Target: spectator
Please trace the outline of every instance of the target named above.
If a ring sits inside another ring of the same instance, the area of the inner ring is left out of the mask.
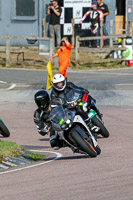
[[[47,16],[50,15],[50,19],[49,28],[50,37],[55,38],[56,35],[56,45],[59,46],[60,46],[61,37],[60,18],[62,10],[60,6],[59,8],[58,2],[57,0],[53,0],[49,6],[48,5]]]
[[[67,80],[67,74],[66,69],[69,67],[70,63],[70,56],[72,48],[72,46],[69,42],[67,37],[63,37],[61,41],[61,45],[60,47],[54,55],[49,58],[49,62],[50,60],[51,62],[52,58],[59,56],[59,74],[62,74]]]
[[[85,20],[88,15],[90,16],[91,24],[91,36],[95,36],[97,33],[98,29],[100,25],[100,20],[103,20],[103,15],[102,11],[98,10],[97,7],[97,2],[96,0],[92,0],[92,8],[86,12],[82,19],[81,19],[79,23],[81,23]],[[91,43],[91,47],[97,47],[96,40],[92,40]]]
[[[103,12],[103,34],[105,35],[109,35],[107,31],[106,20],[106,16],[110,15],[109,14],[109,11],[108,6],[102,1],[104,0],[97,0],[98,8],[100,10]],[[109,39],[106,40],[107,44],[108,46],[109,44]],[[99,36],[100,34],[100,28],[98,32],[99,32]],[[101,41],[97,42],[100,43],[100,42]]]

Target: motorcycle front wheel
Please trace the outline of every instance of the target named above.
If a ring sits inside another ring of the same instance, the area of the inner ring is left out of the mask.
[[[5,137],[9,137],[10,135],[10,133],[8,129],[5,125],[1,119],[0,121],[0,134],[4,136]]]
[[[99,127],[100,129],[100,131],[98,133],[102,135],[102,136],[107,138],[108,136],[109,138],[109,132],[108,131],[100,119],[95,115],[91,120],[92,120],[92,122],[94,125]]]
[[[72,138],[73,138],[80,149],[88,154],[92,157],[96,157],[98,154],[94,147],[84,138],[78,133],[75,131],[74,130],[71,134]]]

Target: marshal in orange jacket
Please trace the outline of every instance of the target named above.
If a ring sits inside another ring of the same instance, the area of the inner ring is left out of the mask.
[[[65,78],[67,78],[67,74],[66,69],[69,67],[70,63],[70,56],[72,48],[72,45],[69,43],[67,38],[65,36],[63,39],[62,37],[61,43],[62,43],[60,47],[55,54],[51,57],[48,59],[50,60],[55,57],[58,56],[59,56],[59,73],[63,75],[64,75]]]
[[[66,70],[69,66],[70,64],[70,56],[72,48],[72,46],[69,42],[69,45],[65,45],[61,46],[60,47],[57,51],[56,54],[58,54],[59,58],[59,73],[64,75],[66,79],[67,75]]]

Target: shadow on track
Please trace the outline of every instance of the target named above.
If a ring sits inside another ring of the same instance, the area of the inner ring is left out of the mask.
[[[59,158],[58,160],[68,160],[75,159],[79,159],[92,158],[88,155],[78,155],[76,156],[75,154],[74,156],[70,156],[64,157]]]
[[[49,141],[49,138],[44,138],[42,139],[38,139],[41,141]]]
[[[32,149],[36,150],[45,149],[52,148],[49,146],[34,146],[26,145],[22,145],[22,147],[28,150],[34,150]]]

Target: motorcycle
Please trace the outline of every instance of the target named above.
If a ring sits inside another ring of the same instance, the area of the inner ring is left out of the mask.
[[[8,129],[0,117],[0,134],[4,136],[2,137],[9,137],[10,135],[10,133]]]
[[[97,107],[94,99],[89,97],[89,94],[84,93],[84,91],[80,89],[74,89],[70,91],[69,91],[67,95],[66,96],[67,100],[67,104],[72,106],[71,107],[71,108],[75,108],[79,106],[84,106],[86,110],[87,113],[88,111],[88,116],[90,119],[92,124],[97,127],[97,134],[101,134],[104,137],[109,137],[109,133],[105,126],[104,127],[104,123],[102,119],[102,115],[99,111]]]
[[[71,148],[73,152],[78,153],[88,154],[91,157],[95,157],[101,153],[101,150],[95,138],[80,115],[76,115],[76,113],[75,112],[63,107],[63,105],[58,105],[57,107],[53,108],[53,109],[50,113],[49,118],[51,122],[52,127],[56,132],[61,139]]]

